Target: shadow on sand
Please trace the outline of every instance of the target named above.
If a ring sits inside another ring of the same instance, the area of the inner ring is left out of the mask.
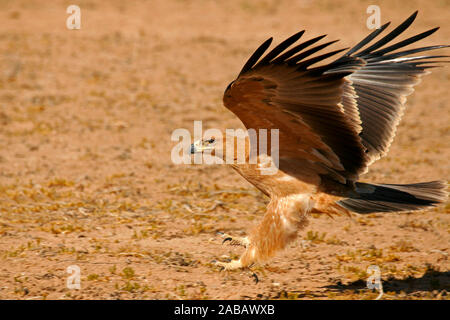
[[[443,290],[450,291],[450,271],[437,271],[429,268],[421,277],[415,277],[409,276],[405,278],[401,279],[392,276],[387,279],[382,279],[382,283],[384,292],[401,293],[412,294],[422,292],[433,292],[434,290],[441,291]],[[345,291],[350,290],[357,294],[361,290],[367,288],[366,281],[360,280],[359,280],[345,284],[339,283],[323,287],[330,290]]]

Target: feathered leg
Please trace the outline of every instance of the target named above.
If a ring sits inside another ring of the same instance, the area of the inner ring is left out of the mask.
[[[231,270],[249,267],[255,263],[265,261],[271,257],[278,251],[284,248],[297,237],[298,230],[307,225],[307,214],[311,208],[309,197],[303,196],[291,196],[279,199],[270,203],[267,211],[262,221],[249,236],[246,242],[246,249],[238,260],[234,260],[228,263],[220,262],[216,262],[216,264],[226,270]]]

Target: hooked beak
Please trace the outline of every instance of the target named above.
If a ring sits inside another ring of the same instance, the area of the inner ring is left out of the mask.
[[[192,142],[190,149],[190,153],[193,154],[198,153],[203,151],[202,146],[202,142],[201,140],[197,140],[196,142],[195,140],[193,144]]]
[[[198,153],[202,153],[205,151],[210,151],[214,149],[214,146],[211,144],[215,141],[214,140],[210,141],[196,140],[190,147],[190,153],[193,154]]]

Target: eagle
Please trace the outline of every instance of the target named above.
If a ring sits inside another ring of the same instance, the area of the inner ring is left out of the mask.
[[[245,138],[245,161],[230,164],[239,174],[270,198],[265,215],[260,223],[245,237],[237,237],[222,233],[225,242],[246,248],[239,258],[228,262],[214,261],[222,269],[229,270],[250,268],[253,264],[265,262],[295,239],[299,231],[307,224],[310,212],[334,215],[366,214],[377,212],[395,212],[419,210],[443,202],[447,197],[445,180],[407,184],[366,183],[358,181],[371,164],[387,154],[404,111],[407,96],[413,92],[413,88],[430,69],[438,66],[444,56],[423,54],[449,46],[437,45],[408,49],[403,48],[431,35],[440,28],[434,28],[401,41],[393,41],[412,24],[417,15],[417,11],[385,36],[379,36],[391,23],[387,23],[372,32],[353,47],[322,53],[318,52],[337,41],[316,44],[325,36],[320,36],[298,43],[305,31],[300,31],[282,42],[266,53],[272,42],[272,37],[262,43],[246,62],[236,79],[229,84],[224,93],[223,104],[240,119],[247,130],[253,129],[259,139],[261,130],[278,130],[278,141],[276,148],[278,155],[277,171],[273,174],[262,174],[262,168],[274,164],[271,147],[255,154],[250,151],[257,147],[247,134]],[[212,138],[195,141],[191,146],[190,154],[209,152],[213,156],[225,159],[225,150],[231,142],[234,146],[234,161],[237,153],[237,137],[224,135],[221,139]]]

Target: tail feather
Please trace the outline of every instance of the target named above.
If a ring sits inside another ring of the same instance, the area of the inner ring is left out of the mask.
[[[417,210],[433,206],[446,200],[448,195],[446,191],[447,187],[447,183],[443,181],[433,181],[428,182],[409,184],[371,184],[356,182],[356,195],[336,202],[341,206],[353,212],[364,214],[376,212],[386,212],[409,211]]]

